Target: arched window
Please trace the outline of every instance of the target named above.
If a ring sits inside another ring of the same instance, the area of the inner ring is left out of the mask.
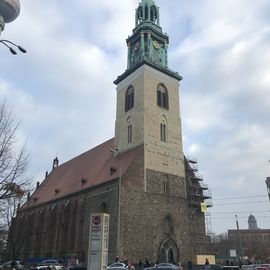
[[[145,18],[147,21],[148,17],[148,6],[146,4],[145,9]]]
[[[169,183],[168,178],[166,175],[163,181],[163,190],[165,194],[168,194],[169,192]]]
[[[132,124],[129,124],[128,127],[128,143],[129,145],[132,141]]]
[[[164,219],[163,228],[163,233],[168,234],[173,233],[173,223],[171,218],[168,214]]]
[[[169,109],[169,103],[168,96],[168,92],[166,88],[163,84],[159,84],[157,88],[157,105],[163,108],[168,109]]]
[[[167,140],[167,130],[166,125],[165,123],[161,123],[160,126],[160,139],[162,142],[166,142]]]
[[[151,18],[150,18],[152,22],[156,23],[157,17],[157,8],[155,6],[151,6],[151,10],[150,8],[151,12],[150,10],[151,14],[150,12],[151,16],[150,14]]]
[[[139,23],[143,21],[143,10],[142,6],[139,6],[137,13],[138,24]]]
[[[125,99],[125,110],[126,112],[132,108],[134,107],[134,90],[133,86],[129,86],[126,92]]]
[[[132,143],[132,135],[133,137],[132,131],[133,133],[132,128],[132,123],[130,115],[127,119],[126,123],[127,133],[127,142],[128,144]]]

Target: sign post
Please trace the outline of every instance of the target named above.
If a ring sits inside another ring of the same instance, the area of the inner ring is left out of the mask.
[[[87,270],[106,270],[108,262],[108,251],[109,229],[109,215],[104,213],[99,213],[95,214],[92,214],[90,220],[89,246],[88,253],[88,261]]]

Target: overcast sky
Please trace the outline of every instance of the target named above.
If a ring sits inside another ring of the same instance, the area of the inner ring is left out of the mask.
[[[265,182],[266,175],[270,175],[270,135],[270,29],[270,0],[156,0],[156,4],[160,7],[161,25],[170,38],[169,53],[169,67],[184,76],[180,88],[180,101],[185,155],[197,156],[200,171],[212,192],[214,206],[211,210],[212,230],[217,233],[224,232],[228,229],[235,229],[235,213],[239,216],[240,228],[247,228],[247,219],[250,213],[256,217],[260,228],[270,228],[270,204],[268,200]],[[139,0],[102,0],[96,1],[72,0],[21,0],[21,13],[17,20],[7,25],[1,37],[20,44],[28,50],[27,54],[11,55],[4,46],[0,46],[0,100],[5,99],[12,105],[16,119],[20,121],[19,138],[21,143],[26,142],[31,155],[31,171],[35,176],[35,181],[42,181],[46,171],[51,169],[53,157],[57,156],[62,163],[114,136],[114,129],[116,98],[114,79],[125,71],[127,63],[127,50],[125,40],[131,33],[135,25],[134,14]],[[238,197],[242,199],[222,199]]]

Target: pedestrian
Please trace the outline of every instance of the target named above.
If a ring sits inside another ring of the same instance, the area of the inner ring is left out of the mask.
[[[179,262],[179,270],[184,270],[182,266],[181,262]]]
[[[142,270],[142,262],[143,261],[139,260],[139,265],[138,263],[139,267],[139,270]]]
[[[125,266],[128,266],[128,262],[127,258],[124,258],[124,262]]]
[[[16,261],[12,261],[11,264],[11,268],[12,270],[16,270],[17,268],[17,262]]]
[[[192,262],[190,258],[188,261],[188,270],[192,270]]]
[[[205,265],[209,265],[209,261],[207,257],[205,260]]]
[[[126,269],[128,270],[135,270],[135,268],[129,260],[127,267],[126,265]]]
[[[146,268],[150,267],[150,263],[148,259],[146,257],[145,260],[145,268]]]

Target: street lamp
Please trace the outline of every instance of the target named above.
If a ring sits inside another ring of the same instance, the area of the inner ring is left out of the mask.
[[[270,176],[266,178],[266,183],[267,189],[269,200],[270,202]],[[270,159],[268,162],[270,163]]]
[[[121,216],[120,212],[121,208],[121,191],[122,173],[122,165],[121,156],[119,153],[119,149],[117,148],[113,149],[110,149],[110,150],[113,154],[119,158],[119,173],[118,190],[118,214],[117,218],[118,222],[117,231],[117,251],[116,255],[119,256],[120,256],[120,240],[121,226],[120,224],[121,220]]]
[[[13,21],[19,16],[20,10],[20,1],[18,0],[0,0],[0,36],[5,27],[5,24]],[[14,48],[14,47],[18,48],[22,53],[26,53],[27,51],[22,47],[8,40],[0,40],[0,43],[9,48],[10,52],[14,55],[18,54]]]
[[[235,215],[237,230],[238,234],[238,238],[239,252],[239,256],[241,261],[242,259],[242,254],[243,256],[242,251],[242,247],[240,233],[238,221],[238,217],[239,216]]]
[[[18,54],[17,53],[15,49],[12,47],[15,47],[19,49],[22,53],[26,53],[27,52],[26,49],[25,49],[22,47],[8,40],[0,40],[0,44],[1,43],[7,47],[9,48],[10,52],[14,55]],[[8,45],[10,44],[13,46]]]

